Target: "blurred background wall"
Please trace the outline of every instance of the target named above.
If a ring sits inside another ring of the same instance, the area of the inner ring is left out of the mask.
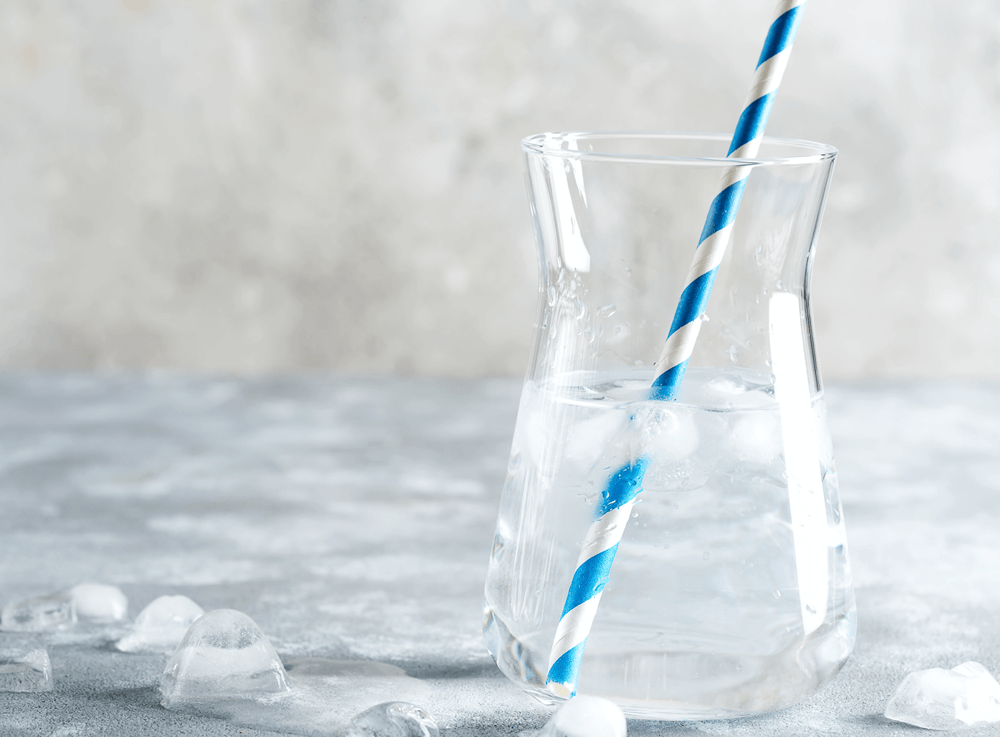
[[[731,132],[772,10],[771,0],[581,0],[171,0],[1,0],[0,5],[0,369],[173,369],[239,372],[326,370],[456,376],[523,375],[534,314],[536,268],[518,146],[522,136],[543,130],[637,129]],[[825,378],[1000,377],[1000,211],[1000,6],[992,0],[937,4],[918,0],[812,0],[768,128],[770,134],[829,142],[841,149],[814,277],[814,310]]]

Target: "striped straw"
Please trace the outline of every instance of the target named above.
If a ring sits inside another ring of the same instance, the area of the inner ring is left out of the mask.
[[[621,539],[637,494],[641,491],[647,460],[641,457],[612,474],[603,493],[603,502],[595,511],[595,519],[584,541],[552,646],[547,683],[553,693],[565,697],[574,695],[584,648]],[[721,178],[718,193],[713,200],[673,320],[658,366],[659,372],[649,393],[650,399],[671,400],[676,397],[698,335],[713,283],[727,246],[751,167],[745,164],[728,168]],[[743,159],[756,156],[774,99],[789,58],[805,0],[781,0],[776,9],[776,17],[769,29],[745,106],[737,124],[728,154],[728,158]]]

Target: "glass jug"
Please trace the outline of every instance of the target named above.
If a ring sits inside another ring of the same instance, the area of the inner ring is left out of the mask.
[[[616,468],[642,459],[646,474],[627,518],[591,625],[583,631],[574,691],[611,699],[631,717],[680,720],[738,717],[781,709],[812,695],[838,672],[854,647],[856,616],[844,527],[809,310],[810,279],[820,221],[837,151],[825,145],[765,138],[755,160],[725,159],[728,138],[707,135],[572,133],[535,135],[523,141],[539,263],[538,312],[486,582],[484,629],[490,652],[505,675],[546,704],[570,696],[546,677],[557,654],[556,633],[589,528],[600,513]],[[724,170],[735,165],[752,168],[680,392],[672,401],[650,399],[649,388],[709,206]]]

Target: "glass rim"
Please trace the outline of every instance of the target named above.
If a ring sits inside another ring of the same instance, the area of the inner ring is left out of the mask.
[[[721,166],[746,165],[761,166],[814,164],[835,158],[839,152],[834,146],[807,140],[765,136],[761,142],[781,144],[804,149],[808,152],[800,155],[744,158],[617,153],[568,149],[552,145],[571,141],[613,139],[626,139],[702,141],[716,141],[728,147],[732,136],[722,134],[617,130],[608,131],[552,132],[533,134],[522,139],[521,146],[525,152],[545,156],[554,156],[573,160],[630,163]]]

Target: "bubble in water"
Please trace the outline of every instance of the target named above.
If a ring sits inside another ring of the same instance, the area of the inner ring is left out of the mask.
[[[573,698],[561,705],[539,733],[537,737],[626,737],[627,729],[625,717],[621,710],[613,702],[598,697],[582,695]]]
[[[598,310],[598,314],[603,317],[609,317],[615,314],[617,308],[615,303],[610,303],[603,306]]]
[[[404,702],[387,702],[374,706],[353,718],[344,737],[438,737],[439,731],[435,722],[428,712],[417,706]]]
[[[117,586],[93,583],[81,583],[71,589],[68,593],[73,603],[78,618],[101,622],[114,622],[123,620],[126,616],[128,608],[128,599]]]
[[[205,611],[185,595],[159,596],[143,609],[136,618],[131,633],[120,640],[116,645],[117,649],[126,652],[172,652],[183,639],[188,629]]]
[[[195,705],[237,699],[251,699],[290,692],[284,668],[273,647],[253,620],[245,614],[234,610],[222,609],[210,612],[197,619],[188,631],[167,666],[161,679],[162,705],[169,709],[183,709],[187,704]]]
[[[75,624],[77,620],[76,611],[71,597],[66,594],[59,593],[16,601],[6,605],[0,615],[0,628],[6,631],[37,632],[67,628]]]

